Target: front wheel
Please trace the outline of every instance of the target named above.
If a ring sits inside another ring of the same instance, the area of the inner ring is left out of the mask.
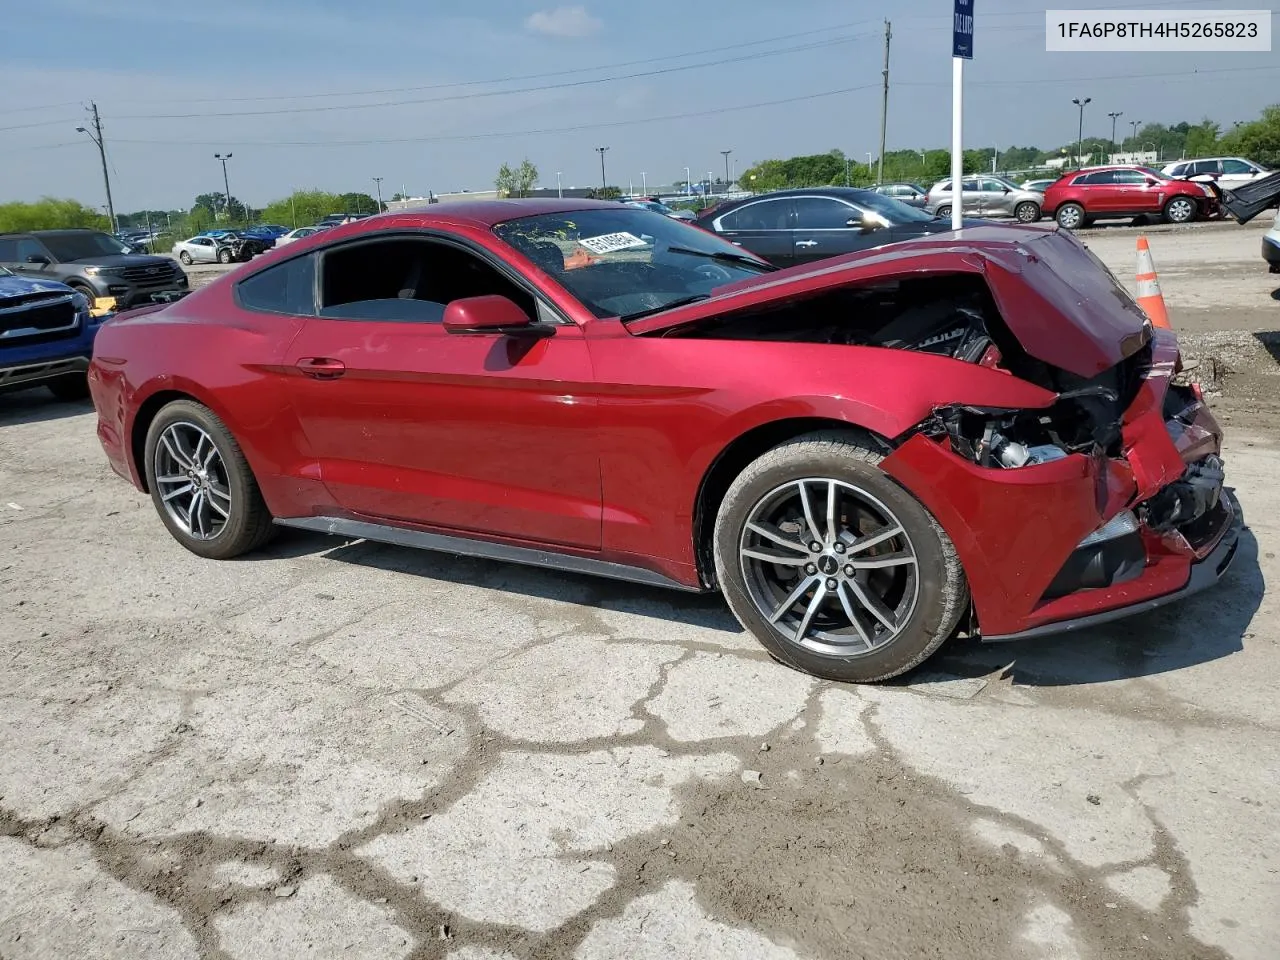
[[[218,252],[217,258],[219,263],[224,264],[229,264],[232,259],[232,252],[228,249],[224,248]]]
[[[1015,216],[1018,221],[1022,223],[1034,223],[1039,221],[1041,217],[1041,209],[1039,205],[1032,201],[1025,201],[1018,204],[1015,209]]]
[[[1187,197],[1179,196],[1173,198],[1165,205],[1163,213],[1165,220],[1170,223],[1179,224],[1190,222],[1195,219],[1197,208],[1194,201]]]
[[[191,265],[193,261],[191,255],[186,251],[184,250],[179,253],[179,258],[182,263],[187,266]]]
[[[1056,212],[1055,217],[1057,224],[1064,229],[1073,230],[1085,225],[1086,219],[1084,208],[1078,203],[1071,202],[1060,205]]]
[[[950,539],[922,504],[879,469],[880,456],[845,433],[825,432],[805,435],[774,448],[752,463],[732,484],[720,508],[713,535],[716,573],[728,604],[742,624],[780,661],[804,672],[836,681],[873,682],[903,674],[925,660],[952,634],[969,602],[966,581]]]
[[[208,559],[228,559],[265,545],[273,533],[272,520],[255,479],[239,445],[219,418],[209,409],[193,401],[179,400],[164,407],[151,423],[147,433],[144,456],[147,484],[157,511],[173,537],[191,552]]]

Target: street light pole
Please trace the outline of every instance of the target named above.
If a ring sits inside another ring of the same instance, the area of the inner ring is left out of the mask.
[[[229,184],[226,164],[228,160],[232,158],[232,153],[223,154],[215,154],[215,159],[221,161],[224,177],[224,191],[227,220],[230,221],[231,215]]]
[[[693,192],[692,189],[690,167],[686,166],[684,167],[686,174],[686,193],[691,196]]]
[[[719,151],[724,156],[725,170],[725,185],[726,192],[728,191],[730,182],[729,175],[729,157],[732,152],[732,149]]]
[[[610,148],[607,146],[599,146],[594,149],[600,154],[602,185],[602,190],[607,190],[607,182],[605,168],[605,152]]]
[[[563,198],[562,185],[561,180],[562,172],[558,171],[556,172],[557,188],[557,194],[558,198]]]
[[[1073,98],[1072,102],[1079,107],[1079,121],[1077,143],[1077,156],[1076,160],[1078,168],[1083,166],[1081,150],[1082,142],[1083,116],[1084,106],[1092,101],[1087,97],[1082,99],[1078,98]]]
[[[647,176],[645,171],[641,171],[642,183],[642,193],[647,197]]]
[[[381,187],[380,187],[383,177],[374,177],[372,178],[376,185],[377,191],[378,212],[380,213],[384,212],[384,209],[381,192]]]
[[[113,232],[118,231],[118,224],[116,220],[110,186],[107,163],[99,113],[95,102],[91,102],[90,106],[92,115],[93,133],[84,127],[76,127],[77,132],[85,133],[97,146],[100,156],[109,218]]]
[[[1108,115],[1112,120],[1111,148],[1114,152],[1116,148],[1116,121],[1118,117],[1122,116],[1122,112],[1109,112]]]

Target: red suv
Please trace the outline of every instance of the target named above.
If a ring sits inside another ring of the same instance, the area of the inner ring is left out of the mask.
[[[1111,166],[1086,169],[1064,175],[1046,190],[1043,211],[1053,216],[1061,227],[1071,229],[1086,226],[1096,219],[1155,214],[1172,223],[1185,223],[1217,211],[1217,198],[1208,187],[1189,181],[1172,179],[1152,169],[1136,166]]]

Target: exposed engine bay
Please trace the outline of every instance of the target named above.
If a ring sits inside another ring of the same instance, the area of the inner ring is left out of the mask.
[[[1063,457],[1070,453],[1099,451],[1117,456],[1123,412],[1134,399],[1150,363],[1150,346],[1145,344],[1119,364],[1088,380],[1030,357],[1005,325],[985,280],[978,274],[944,274],[890,280],[868,285],[838,288],[757,309],[722,315],[695,324],[666,331],[664,336],[820,343],[886,348],[934,354],[1006,370],[1016,376],[1059,395],[1050,408],[1022,411],[988,410],[959,406],[941,408],[916,430],[949,438],[953,451],[983,466],[1013,468]]]

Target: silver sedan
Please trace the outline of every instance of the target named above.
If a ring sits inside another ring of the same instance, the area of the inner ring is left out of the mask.
[[[219,242],[214,238],[206,236],[196,236],[184,241],[180,241],[173,246],[172,252],[183,264],[188,265],[197,262],[206,262],[231,263],[233,258],[233,252],[230,246]]]

